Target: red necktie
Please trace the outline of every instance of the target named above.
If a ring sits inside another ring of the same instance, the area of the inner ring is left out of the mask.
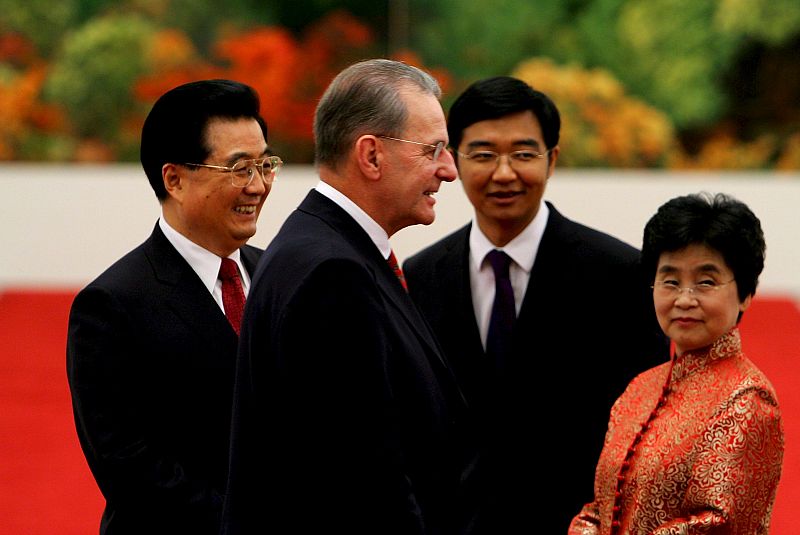
[[[512,339],[512,332],[516,317],[516,312],[514,294],[509,275],[509,270],[511,259],[505,252],[496,249],[488,253],[487,257],[492,266],[495,276],[495,297],[492,309],[486,344],[486,353],[496,359],[498,366],[503,366],[503,360],[507,358]]]
[[[221,264],[218,278],[222,281],[222,296],[224,311],[230,323],[237,335],[239,334],[245,301],[245,298],[238,268],[236,262],[229,258],[223,258]]]
[[[387,260],[388,263],[399,280],[404,289],[408,291],[407,284],[403,273],[400,267],[393,251],[390,251],[390,254]]]

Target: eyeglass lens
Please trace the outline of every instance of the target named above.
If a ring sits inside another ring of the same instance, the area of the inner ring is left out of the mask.
[[[246,187],[251,183],[254,176],[258,173],[265,182],[269,183],[277,170],[277,166],[269,158],[261,160],[244,160],[236,163],[231,170],[233,185],[240,187]]]
[[[433,161],[438,161],[440,156],[444,150],[445,146],[444,142],[437,142],[435,150],[433,156]]]

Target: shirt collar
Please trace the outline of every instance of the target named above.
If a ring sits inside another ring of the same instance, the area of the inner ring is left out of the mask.
[[[521,233],[500,249],[507,253],[511,259],[527,273],[531,271],[537,255],[539,246],[549,217],[549,209],[544,201],[542,200],[537,214]],[[472,261],[477,265],[473,266],[479,271],[488,252],[498,248],[489,240],[480,228],[477,222],[474,218],[470,230],[469,244]]]
[[[384,258],[388,258],[391,251],[388,235],[384,229],[361,208],[344,194],[326,182],[320,180],[315,187],[316,191],[325,196],[344,210],[362,227],[379,250]]]
[[[209,292],[213,292],[217,281],[221,263],[221,258],[193,242],[169,225],[163,214],[159,219],[159,225],[166,238],[193,269]],[[229,257],[237,263],[244,290],[246,295],[249,286],[249,277],[241,262],[240,250],[236,249]]]

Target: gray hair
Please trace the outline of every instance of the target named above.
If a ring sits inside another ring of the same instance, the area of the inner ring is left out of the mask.
[[[335,169],[345,157],[358,137],[367,134],[398,136],[402,133],[408,114],[407,108],[400,97],[400,90],[409,86],[414,87],[437,98],[441,98],[441,90],[437,82],[432,76],[417,68],[398,61],[383,59],[372,59],[353,64],[337,75],[323,94],[315,112],[314,127],[316,164]]]

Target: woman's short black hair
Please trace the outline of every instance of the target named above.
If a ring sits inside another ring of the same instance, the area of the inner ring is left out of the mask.
[[[755,294],[759,276],[763,269],[766,245],[760,222],[753,212],[743,203],[726,194],[699,193],[673,198],[661,206],[645,226],[643,239],[642,260],[645,274],[654,278],[661,253],[679,251],[690,245],[704,245],[718,252],[732,271],[736,280],[740,302]]]

